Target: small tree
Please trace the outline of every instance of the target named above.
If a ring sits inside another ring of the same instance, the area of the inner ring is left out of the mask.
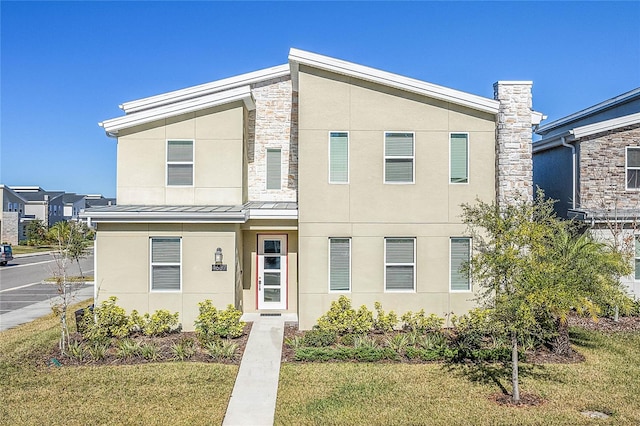
[[[49,238],[54,241],[55,249],[51,252],[54,259],[54,265],[51,272],[54,278],[54,282],[58,295],[57,303],[53,307],[54,312],[60,316],[61,334],[59,344],[61,352],[65,353],[67,347],[69,342],[69,333],[67,321],[67,311],[69,306],[73,300],[77,289],[82,283],[77,281],[71,282],[68,276],[68,269],[70,265],[74,260],[79,264],[79,258],[84,255],[86,248],[84,241],[84,237],[78,224],[74,222],[58,222],[52,228],[49,233]],[[85,251],[79,249],[83,246]]]
[[[28,223],[26,230],[27,237],[27,241],[28,245],[33,246],[39,246],[45,243],[47,239],[47,230],[42,220],[36,219]]]
[[[562,350],[569,347],[566,318],[573,307],[587,310],[594,316],[598,314],[597,304],[623,297],[617,277],[629,269],[630,264],[620,252],[595,241],[589,235],[579,236],[575,223],[558,219],[553,212],[553,200],[544,200],[544,194],[539,190],[535,201],[520,200],[506,207],[480,202],[473,206],[463,205],[463,220],[470,228],[474,241],[475,254],[469,263],[468,270],[479,287],[478,300],[482,306],[491,310],[491,319],[497,322],[509,332],[512,349],[512,400],[519,401],[518,354],[518,336],[541,333],[551,324],[556,323],[558,339],[556,346]]]
[[[89,253],[89,246],[91,242],[92,235],[86,224],[81,222],[70,221],[66,222],[58,222],[48,231],[48,239],[58,246],[60,240],[65,241],[65,255],[72,261],[76,263],[79,269],[81,277],[84,277],[80,263],[80,259],[87,257]]]

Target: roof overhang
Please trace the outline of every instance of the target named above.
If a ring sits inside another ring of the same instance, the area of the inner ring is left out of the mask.
[[[189,99],[209,95],[213,93],[229,90],[234,88],[248,85],[289,75],[290,71],[288,63],[281,65],[260,70],[191,87],[124,103],[118,106],[127,114],[159,107],[176,102],[180,102]]]
[[[599,122],[574,128],[560,134],[534,142],[532,149],[534,153],[544,151],[562,145],[563,139],[567,143],[571,143],[582,138],[624,127],[636,125],[640,124],[640,113],[636,113]]]
[[[242,101],[248,110],[255,110],[255,102],[249,85],[240,87],[178,102],[163,106],[130,114],[120,117],[103,121],[99,125],[104,128],[108,135],[115,135],[120,130],[182,114],[193,112],[238,101]]]
[[[279,203],[250,202],[243,205],[231,206],[137,206],[120,205],[96,207],[83,210],[79,216],[93,223],[237,223],[242,224],[251,219],[264,220],[275,220],[292,219],[297,220],[298,216],[297,203]]]
[[[375,83],[405,91],[448,102],[493,114],[498,113],[499,102],[493,99],[483,97],[414,79],[349,62],[293,48],[289,52],[289,59],[294,90],[298,90],[297,74],[300,64]]]
[[[612,108],[623,103],[629,102],[635,98],[640,97],[640,88],[637,88],[630,91],[592,106],[567,116],[551,122],[539,127],[536,132],[537,133],[542,135],[548,133],[554,129],[588,116],[594,115],[601,111]]]

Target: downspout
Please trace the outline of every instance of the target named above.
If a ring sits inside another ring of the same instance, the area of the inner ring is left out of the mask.
[[[561,136],[562,146],[572,149],[572,209],[575,210],[576,206],[576,188],[577,184],[576,173],[576,149],[574,145],[566,142],[565,136]]]

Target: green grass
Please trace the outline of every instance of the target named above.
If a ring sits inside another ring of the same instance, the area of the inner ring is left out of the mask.
[[[44,253],[52,251],[54,248],[50,246],[36,247],[33,246],[19,245],[12,246],[12,251],[13,255],[21,254],[40,253]]]
[[[58,318],[51,315],[0,333],[0,425],[76,425],[139,424],[174,425],[221,424],[237,373],[238,366],[189,362],[157,363],[121,366],[67,367],[47,367],[44,362],[58,338]],[[80,303],[70,308],[70,312],[88,304],[91,300]]]
[[[282,365],[275,421],[278,425],[483,425],[636,425],[640,424],[640,332],[609,335],[575,329],[572,333],[575,348],[585,355],[587,361],[576,364],[547,364],[540,366],[524,364],[521,371],[521,392],[535,394],[545,399],[542,405],[530,407],[509,407],[497,405],[490,397],[501,392],[500,385],[510,390],[510,370],[494,370],[436,364],[400,364],[330,363],[286,364]],[[588,419],[579,413],[585,410],[599,410],[613,415],[607,420]]]

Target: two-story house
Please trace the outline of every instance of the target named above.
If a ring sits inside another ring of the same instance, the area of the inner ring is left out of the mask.
[[[636,265],[635,274],[623,280],[632,295],[640,298],[640,236],[640,185],[640,87],[539,127],[536,131],[542,138],[533,144],[534,164],[534,184],[544,189],[547,196],[558,201],[556,207],[558,214],[563,217],[584,220],[603,238],[611,239],[615,236],[621,241],[635,241]]]
[[[184,330],[192,330],[198,302],[210,298],[218,308],[231,304],[247,313],[296,314],[301,329],[309,329],[339,295],[348,295],[355,305],[379,303],[400,313],[422,309],[440,315],[465,312],[473,306],[474,287],[459,267],[469,258],[473,244],[461,219],[461,204],[477,200],[507,202],[520,195],[532,196],[531,129],[543,116],[531,110],[531,81],[499,82],[494,85],[495,100],[316,54],[291,48],[287,64],[122,104],[125,115],[100,123],[109,136],[117,138],[117,206],[92,207],[83,214],[96,228],[96,302],[115,295],[124,308],[147,312],[162,308],[180,312]]]
[[[0,243],[8,243],[14,245],[18,245],[19,241],[24,239],[24,228],[23,217],[27,200],[8,186],[0,183],[0,202],[2,214],[0,221]]]

